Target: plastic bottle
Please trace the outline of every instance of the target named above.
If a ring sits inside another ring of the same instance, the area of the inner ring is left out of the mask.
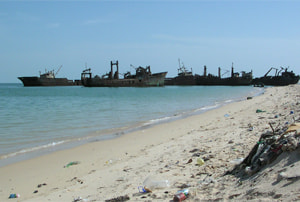
[[[148,176],[150,177],[147,177],[143,183],[144,187],[145,187],[151,190],[156,189],[162,189],[170,186],[169,181],[167,180],[159,180],[152,176]]]

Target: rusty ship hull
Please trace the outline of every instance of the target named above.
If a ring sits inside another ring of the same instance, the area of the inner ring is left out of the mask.
[[[252,71],[247,73],[243,71],[241,75],[238,73],[234,72],[233,65],[232,63],[231,75],[230,77],[222,78],[221,75],[221,70],[219,67],[219,75],[217,76],[210,74],[207,75],[207,69],[205,65],[204,68],[204,74],[200,76],[200,75],[197,74],[193,75],[192,72],[187,72],[184,67],[179,68],[180,71],[177,76],[173,78],[169,78],[165,79],[165,85],[198,85],[209,86],[213,85],[228,86],[244,86],[251,85],[252,83]],[[184,68],[183,70],[181,69]]]
[[[75,81],[67,79],[68,78],[56,78],[56,76],[59,71],[62,67],[61,65],[60,67],[56,73],[54,73],[54,70],[50,71],[47,71],[46,69],[45,73],[41,74],[40,72],[40,76],[34,76],[18,77],[19,80],[21,80],[24,86],[66,86],[81,85],[81,81],[79,80],[75,80]]]
[[[79,80],[74,80],[76,81],[70,80],[69,80],[66,78],[42,78],[34,76],[32,77],[18,77],[19,80],[21,80],[24,86],[67,86],[80,85],[81,83],[81,81]]]
[[[86,69],[82,72],[81,77],[81,82],[83,86],[88,87],[147,87],[164,86],[164,82],[167,72],[163,72],[157,73],[152,74],[150,70],[150,66],[146,67],[147,68],[140,67],[136,68],[136,74],[134,75],[129,74],[131,73],[126,73],[122,79],[119,78],[119,72],[118,61],[114,63],[111,60],[111,70],[109,74],[104,75],[101,77],[97,75],[93,77],[91,71],[91,69]],[[117,66],[117,71],[116,71],[113,76],[113,66]]]
[[[83,86],[88,87],[141,87],[160,86],[164,86],[164,80],[167,73],[168,72],[162,72],[164,73],[160,73],[152,74],[152,75],[145,78],[139,78],[117,79],[103,79],[99,77],[90,78],[86,78],[81,81]]]
[[[253,80],[252,84],[255,86],[262,86],[266,85],[277,86],[284,86],[292,84],[297,84],[299,81],[300,76],[295,74],[293,71],[287,71],[288,68],[284,68],[282,66],[280,72],[279,70],[275,68],[270,68],[268,72],[262,77],[257,78],[253,79]],[[270,71],[272,70],[275,69],[276,71],[275,75],[273,76],[269,76]],[[283,72],[281,71],[284,70]],[[280,74],[281,72],[281,76]]]

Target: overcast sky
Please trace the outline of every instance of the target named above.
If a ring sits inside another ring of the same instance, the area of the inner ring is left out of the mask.
[[[16,77],[21,76],[39,76],[39,71],[56,70],[62,65],[62,69],[58,72],[57,77],[67,77],[71,79],[79,79],[82,71],[86,65],[96,74],[101,75],[110,71],[110,60],[119,60],[119,73],[135,70],[129,65],[140,66],[150,65],[152,72],[168,71],[168,77],[176,76],[178,67],[178,57],[188,69],[192,68],[194,74],[203,74],[203,66],[206,65],[208,73],[217,74],[217,70],[220,66],[223,73],[231,68],[232,62],[236,71],[253,71],[255,77],[264,75],[270,67],[288,67],[299,75],[300,71],[300,1],[240,0],[150,0],[62,1],[22,1],[0,0],[0,83],[21,83]]]

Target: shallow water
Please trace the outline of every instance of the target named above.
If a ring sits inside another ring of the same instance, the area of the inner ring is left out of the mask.
[[[139,128],[202,112],[236,100],[243,99],[247,96],[253,96],[258,94],[263,90],[249,86],[241,86],[237,87],[229,86],[174,86],[139,88],[87,88],[80,86],[56,87],[25,87],[21,84],[0,84],[0,166],[13,159],[21,159],[24,154],[30,157],[92,141],[111,138]]]

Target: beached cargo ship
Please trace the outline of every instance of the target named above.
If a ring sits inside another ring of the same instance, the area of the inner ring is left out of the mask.
[[[178,76],[177,76],[173,78],[167,78],[165,81],[165,85],[219,85],[238,86],[251,85],[252,81],[252,71],[248,73],[244,71],[240,72],[242,73],[234,72],[233,64],[231,70],[231,75],[230,77],[222,78],[221,72],[221,68],[218,69],[218,76],[216,76],[211,74],[207,74],[207,69],[205,65],[204,67],[204,71],[203,75],[199,75],[197,74],[193,75],[191,70],[190,72],[185,70],[184,66],[178,69]]]
[[[262,86],[266,85],[279,86],[283,86],[293,84],[297,84],[299,81],[299,75],[294,75],[296,74],[292,71],[288,71],[288,68],[283,68],[282,66],[280,70],[279,70],[276,68],[271,67],[268,71],[263,77],[261,77],[253,79],[253,82],[252,82],[254,86]],[[273,70],[275,70],[275,75],[273,76],[268,76],[268,74]],[[281,76],[280,74],[281,72]]]
[[[130,72],[128,72],[124,74],[124,78],[119,78],[119,70],[118,61],[114,62],[111,61],[111,71],[107,74],[101,76],[101,77],[97,75],[93,77],[90,68],[88,69],[83,70],[81,74],[81,81],[83,86],[88,87],[141,87],[160,86],[164,86],[164,80],[166,76],[167,72],[156,73],[152,74],[149,65],[145,68],[141,67],[135,68],[137,74],[133,75],[132,76]],[[113,74],[113,67],[116,66],[117,70]]]
[[[62,66],[61,66],[55,74],[54,71],[55,70],[49,71],[46,70],[45,73],[41,74],[40,72],[40,76],[34,76],[18,77],[19,80],[21,80],[24,86],[66,86],[81,85],[81,81],[79,80],[70,80],[66,78],[57,78],[55,77]]]
[[[229,77],[222,78],[221,73],[221,69],[219,66],[218,71],[218,76],[217,76],[210,74],[206,75],[206,66],[204,66],[204,72],[203,76],[200,76],[196,78],[196,84],[199,85],[218,85],[237,86],[242,86],[251,85],[253,77],[252,75],[252,71],[250,72],[248,72],[242,71],[241,74],[237,72],[234,72],[234,69],[232,64],[231,72],[231,76]]]
[[[178,75],[176,77],[168,78],[165,79],[165,85],[196,85],[196,78],[200,75],[194,75],[191,68],[191,71],[188,71],[184,64],[180,62],[180,58],[178,61],[179,61]]]

